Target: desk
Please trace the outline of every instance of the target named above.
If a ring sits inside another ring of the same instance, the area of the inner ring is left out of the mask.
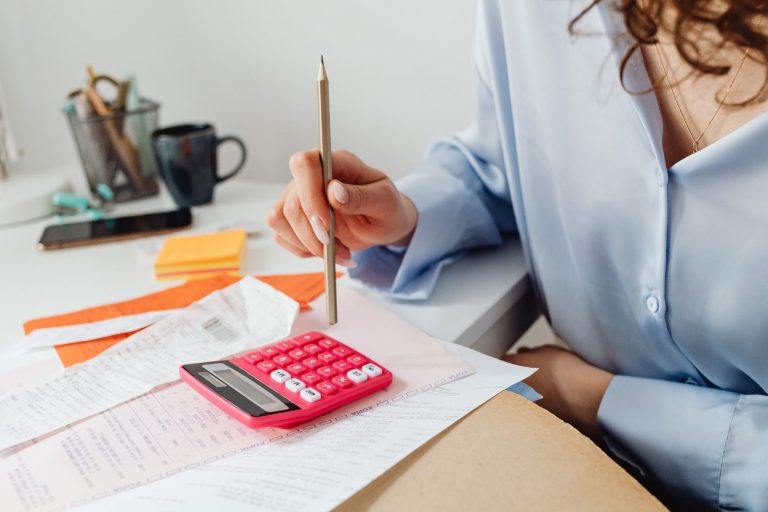
[[[530,509],[582,508],[592,510],[652,510],[660,508],[657,502],[587,439],[537,406],[504,392],[387,472],[343,505],[342,510],[415,508],[418,503],[425,509],[466,510],[473,509]],[[23,320],[131,298],[167,287],[154,279],[152,261],[159,239],[152,238],[48,252],[37,252],[36,242],[47,220],[0,229],[0,344],[20,337]],[[447,268],[430,300],[422,302],[401,302],[365,289],[370,298],[436,337],[469,346],[493,355],[501,355],[537,316],[519,242],[510,239],[501,248],[473,252]],[[216,189],[216,203],[194,209],[195,228],[235,220],[261,222],[283,185],[239,179],[225,183]],[[321,261],[292,258],[275,245],[265,225],[258,236],[249,239],[245,271],[253,274],[321,271]],[[157,197],[119,206],[117,213],[124,215],[173,208],[172,200],[164,193]],[[460,496],[447,492],[459,481],[465,484]],[[545,461],[556,458],[563,462],[553,465]],[[345,285],[358,286],[345,279]]]
[[[127,299],[167,288],[169,284],[156,282],[152,265],[158,237],[48,252],[37,251],[36,244],[44,226],[53,221],[46,219],[0,230],[0,345],[22,337],[21,323],[29,319]],[[519,242],[511,240],[498,249],[475,252],[446,268],[433,296],[426,302],[401,302],[366,289],[365,293],[373,300],[437,338],[462,344],[496,356],[501,355],[530,325],[538,314],[532,295]],[[194,208],[194,227],[202,228],[233,220],[254,222],[263,226],[258,235],[249,239],[245,271],[250,274],[316,272],[323,271],[320,259],[303,260],[291,256],[274,243],[264,220],[283,184],[236,179],[216,187],[214,204]],[[163,190],[160,196],[118,205],[116,215],[128,215],[175,208],[171,199]],[[461,289],[461,296],[452,292]],[[356,285],[345,278],[344,283]]]

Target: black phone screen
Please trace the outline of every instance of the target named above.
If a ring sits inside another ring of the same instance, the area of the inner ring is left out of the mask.
[[[39,245],[45,249],[69,246],[84,245],[100,241],[105,241],[161,233],[190,226],[192,220],[190,208],[182,208],[177,210],[91,221],[47,226],[39,241]]]

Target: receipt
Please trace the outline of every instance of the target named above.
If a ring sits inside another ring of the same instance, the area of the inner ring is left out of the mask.
[[[155,323],[173,313],[180,311],[182,309],[167,309],[117,317],[94,322],[57,327],[37,329],[14,344],[14,348],[18,350],[28,350],[51,347],[57,345],[93,340],[117,334],[133,332]]]
[[[213,293],[175,314],[169,316],[105,351],[101,356],[70,368],[49,380],[0,396],[0,450],[7,448],[58,429],[71,423],[93,415],[149,391],[155,386],[178,379],[178,368],[182,364],[222,358],[249,347],[262,345],[288,336],[299,308],[297,302],[271,287],[251,277],[246,277],[232,285]]]

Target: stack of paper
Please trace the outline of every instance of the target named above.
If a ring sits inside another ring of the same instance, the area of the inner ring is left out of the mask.
[[[171,238],[166,241],[155,262],[155,272],[158,280],[187,279],[196,279],[220,275],[240,275],[241,262],[245,251],[246,231],[238,229],[220,232]]]
[[[70,368],[63,373],[4,395],[0,396],[0,417],[12,420],[0,422],[0,451],[93,415],[150,391],[153,387],[178,380],[178,366],[191,362],[210,361],[287,337],[299,309],[297,302],[273,288],[251,277],[247,277],[230,286],[211,294],[178,312],[165,318],[103,352],[100,356]]]
[[[298,305],[262,283],[247,278],[159,321],[94,358],[52,378],[30,382],[26,368],[16,367],[12,373],[27,384],[0,397],[0,460],[0,490],[4,511],[48,512],[91,502],[94,510],[134,510],[140,507],[173,511],[224,507],[228,510],[324,510],[335,506],[479,404],[532,372],[458,347],[446,347],[347,287],[339,288],[339,304],[353,321],[328,327],[321,307],[302,312],[290,335],[320,329],[359,348],[393,371],[395,378],[391,387],[292,429],[247,429],[179,381],[168,382],[182,361],[208,360],[287,335]],[[214,316],[229,334],[205,329]]]
[[[169,476],[122,492],[113,492],[111,498],[95,501],[76,510],[123,512],[134,512],[141,509],[168,512],[188,512],[192,510],[225,510],[229,512],[322,511],[333,509],[433,437],[503,389],[508,384],[529,376],[532,370],[508,364],[459,345],[447,344],[449,350],[460,356],[477,369],[477,374],[419,392],[409,392],[382,404],[368,399],[340,418],[334,417],[311,428],[288,432],[285,438],[258,445]]]

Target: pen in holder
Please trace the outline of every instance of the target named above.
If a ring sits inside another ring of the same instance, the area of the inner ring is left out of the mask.
[[[92,87],[71,98],[73,105],[65,110],[93,196],[98,196],[98,187],[106,185],[113,191],[114,201],[119,202],[158,194],[157,170],[152,151],[150,135],[159,125],[159,104],[145,99],[139,100],[134,108],[121,111],[110,111]]]

